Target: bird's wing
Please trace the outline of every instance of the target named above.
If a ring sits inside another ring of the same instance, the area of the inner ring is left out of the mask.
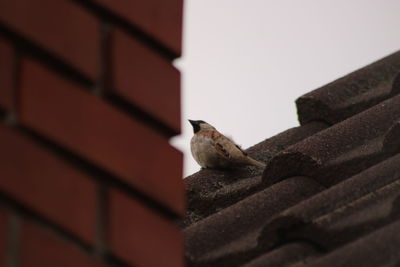
[[[202,131],[197,134],[209,140],[211,140],[211,143],[215,149],[216,152],[221,156],[228,159],[231,158],[235,158],[248,155],[241,149],[241,148],[230,139],[225,136],[217,131],[213,130],[209,131]]]
[[[244,155],[245,156],[247,155],[240,147],[239,145],[235,144],[232,140],[221,134],[217,132],[218,133],[214,136],[217,138],[213,138],[215,146],[217,152],[225,157],[229,158],[233,158],[240,157]]]
[[[246,157],[248,155],[239,145],[235,144],[236,148],[238,148]],[[232,142],[233,142],[233,141],[232,140]]]
[[[226,158],[230,158],[231,156],[230,154],[224,147],[221,143],[215,142],[214,144],[215,150],[216,148],[217,153]]]
[[[231,152],[232,154],[232,146],[236,148],[234,143],[229,139],[217,131],[215,130],[210,130],[206,131],[201,131],[196,134],[200,137],[202,137],[206,139],[206,140],[210,140],[211,145],[213,146],[217,154],[224,158],[228,159],[232,157]]]

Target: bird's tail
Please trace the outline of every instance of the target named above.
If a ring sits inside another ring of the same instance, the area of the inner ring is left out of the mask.
[[[252,165],[257,166],[261,168],[265,168],[266,166],[267,165],[263,163],[252,158],[248,157],[249,163]]]

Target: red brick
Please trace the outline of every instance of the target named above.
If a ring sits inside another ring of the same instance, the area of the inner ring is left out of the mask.
[[[13,88],[13,79],[14,65],[15,55],[12,46],[4,40],[0,38],[0,107],[8,110],[12,109],[13,105],[13,96],[12,92]]]
[[[85,241],[89,242],[94,239],[94,234],[96,211],[96,187],[94,183],[77,170],[66,164],[51,153],[44,150],[37,145],[26,138],[21,136],[14,130],[10,129],[6,126],[0,125],[0,174],[0,190],[10,195],[27,207],[40,213],[57,224],[75,233]]]
[[[0,0],[0,22],[5,23],[7,26],[23,35],[56,55],[63,60],[72,65],[92,79],[96,78],[100,41],[99,25],[94,16],[86,12],[80,7],[70,1],[64,0],[37,0],[33,1],[29,0]]]
[[[0,211],[0,266],[5,266],[6,259],[7,241],[7,227],[8,229],[7,215],[2,211]]]
[[[116,30],[113,35],[112,42],[112,53],[113,63],[112,67],[114,84],[114,88],[117,93],[125,97],[131,102],[152,114],[159,119],[163,120],[179,133],[180,131],[180,73],[167,61],[153,53],[152,50],[143,45],[122,32]]]
[[[94,95],[80,89],[77,85],[63,79],[33,62],[27,61],[23,63],[20,98],[20,118],[22,123],[96,164],[103,167],[177,212],[183,213],[184,207],[184,188],[182,178],[182,153],[170,146],[167,140],[149,128],[104,102]]]
[[[21,247],[21,267],[56,267],[98,267],[103,266],[77,247],[70,243],[62,239],[54,233],[35,225],[27,223],[24,223],[22,228]]]
[[[148,0],[144,1],[138,0],[94,0],[97,2],[121,16],[134,25],[138,26],[178,54],[180,55],[181,51],[183,4],[183,0],[171,0],[167,1],[163,0]]]
[[[183,266],[183,235],[179,228],[143,206],[137,201],[117,191],[110,191],[110,208],[109,221],[110,245],[113,253],[120,258],[136,266],[143,266],[150,267],[155,266],[176,267]]]

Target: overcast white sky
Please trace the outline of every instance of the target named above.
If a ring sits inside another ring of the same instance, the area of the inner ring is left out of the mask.
[[[192,129],[186,119],[205,120],[246,148],[287,129],[298,125],[294,102],[297,97],[378,59],[400,49],[400,0],[281,0],[185,0],[183,57],[175,63],[182,72],[182,115],[183,135],[173,138],[172,143],[185,153],[184,177],[200,169],[190,154],[190,139],[192,135]]]

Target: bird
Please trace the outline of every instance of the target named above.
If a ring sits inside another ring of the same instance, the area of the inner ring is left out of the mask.
[[[263,168],[267,165],[254,159],[247,155],[247,153],[242,150],[240,146],[236,144],[230,139],[222,134],[214,127],[208,123],[202,120],[189,120],[189,121],[193,128],[194,135],[192,138],[190,143],[192,155],[198,164],[204,169],[236,169],[248,165],[252,165]]]

